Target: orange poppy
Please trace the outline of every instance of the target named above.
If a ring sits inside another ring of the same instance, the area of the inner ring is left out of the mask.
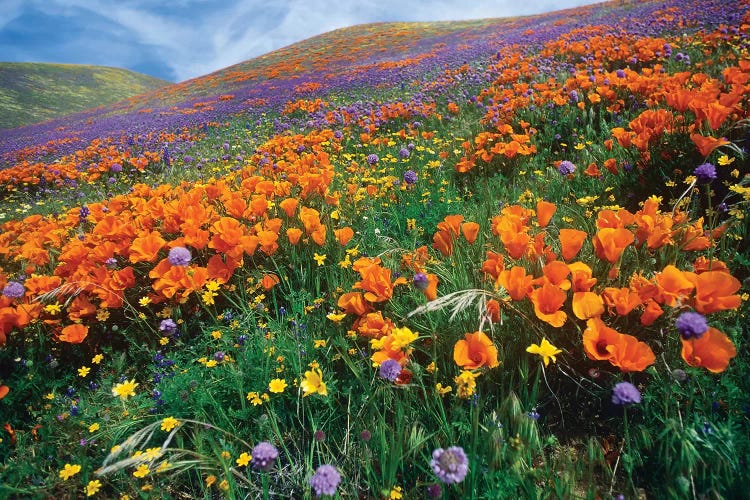
[[[490,368],[498,367],[499,363],[497,358],[498,352],[496,347],[488,336],[482,332],[466,333],[464,339],[458,340],[454,346],[453,358],[456,364],[466,370],[471,370],[486,366]]]
[[[732,341],[722,332],[710,326],[709,329],[699,338],[686,340],[681,338],[682,344],[682,349],[681,353],[682,357],[688,365],[696,367],[703,367],[714,373],[722,373],[727,367],[730,360],[736,356],[736,348]]]
[[[501,318],[500,303],[494,299],[490,299],[486,304],[487,313],[491,322],[495,323],[499,322]]]
[[[640,318],[641,324],[645,326],[649,326],[653,324],[657,318],[661,316],[664,311],[656,301],[650,298],[649,300],[645,302],[646,306]]]
[[[559,236],[562,256],[565,261],[568,261],[574,258],[580,250],[588,234],[584,231],[573,229],[566,229],[560,229]]]
[[[88,334],[88,327],[81,324],[73,324],[67,326],[63,328],[59,336],[59,340],[65,342],[76,344],[81,344]]]
[[[621,334],[616,348],[612,352],[612,356],[607,360],[614,366],[618,366],[622,372],[638,372],[644,370],[655,362],[655,355],[651,349],[646,343],[639,341],[632,335]]]
[[[267,255],[273,255],[279,247],[277,242],[278,238],[278,233],[272,231],[266,230],[262,230],[257,232],[258,243],[260,244],[260,249]]]
[[[458,237],[460,233],[460,226],[464,219],[464,215],[457,214],[455,215],[449,215],[445,217],[443,221],[437,224],[438,230],[443,231],[447,231],[451,233],[454,237]]]
[[[374,264],[358,271],[362,277],[360,281],[353,284],[353,288],[360,288],[365,290],[364,298],[370,302],[384,302],[391,298],[395,286],[408,283],[404,277],[400,277],[391,283],[391,270]]]
[[[623,316],[627,315],[636,307],[642,303],[641,299],[637,292],[633,291],[628,288],[622,288],[608,287],[603,290],[602,295],[605,303],[608,308],[615,310],[618,315]]]
[[[373,309],[370,303],[364,300],[364,295],[360,292],[349,292],[341,295],[337,302],[338,307],[348,314],[354,314],[358,316],[362,316],[373,310]]]
[[[582,262],[575,262],[567,265],[567,266],[571,273],[571,285],[574,292],[583,292],[588,291],[597,283],[597,279],[592,277],[593,270],[586,264]]]
[[[633,243],[634,239],[633,233],[626,229],[620,227],[616,228],[604,227],[599,230],[592,240],[593,245],[597,256],[601,259],[606,260],[611,263],[617,262],[626,247]]]
[[[324,245],[327,233],[327,227],[321,224],[314,230],[310,234],[313,241],[320,246]]]
[[[286,232],[287,237],[289,241],[292,245],[297,245],[303,233],[301,229],[295,228],[288,228]]]
[[[674,307],[676,303],[685,301],[695,287],[694,283],[689,278],[693,273],[684,272],[672,265],[667,265],[662,271],[655,276],[655,281],[658,288],[658,294],[655,298],[659,303]]]
[[[336,238],[340,245],[345,246],[351,239],[354,235],[354,232],[352,228],[348,226],[342,228],[334,230],[334,234]]]
[[[543,200],[538,202],[536,206],[537,220],[540,227],[546,227],[549,223],[557,208],[555,204]]]
[[[729,273],[729,270],[727,266],[723,261],[716,259],[709,259],[703,256],[700,256],[694,261],[693,266],[693,270],[696,274],[700,274],[707,271],[715,271]]]
[[[534,280],[534,284],[541,285],[548,283],[557,286],[563,290],[569,290],[571,286],[571,282],[567,278],[571,272],[569,268],[565,263],[558,260],[554,260],[544,265],[542,269],[543,273],[543,276]]]
[[[690,273],[688,277],[695,285],[694,307],[699,313],[707,314],[719,311],[734,309],[738,308],[741,303],[741,297],[735,293],[741,288],[741,282],[729,274],[721,271],[707,271],[697,275]]]
[[[592,318],[587,321],[587,327],[583,335],[584,350],[590,359],[599,360],[606,360],[624,372],[642,371],[655,362],[655,355],[647,344],[630,335],[620,333],[604,324],[600,318]]]
[[[584,350],[588,358],[594,360],[606,360],[610,358],[611,354],[609,347],[617,344],[620,333],[609,327],[599,318],[592,318],[587,321],[587,327],[583,334],[583,344]]]
[[[497,283],[505,289],[513,300],[518,301],[522,300],[531,292],[532,288],[533,276],[526,274],[525,268],[518,266],[514,266],[509,270],[503,270],[498,277]]]
[[[1,400],[9,393],[10,389],[7,385],[0,385],[0,400]]]
[[[535,289],[528,295],[533,304],[535,313],[538,318],[554,327],[561,327],[565,322],[567,318],[567,314],[560,309],[564,304],[566,297],[566,293],[560,288],[551,284],[546,284],[541,287]]]
[[[158,232],[154,231],[142,237],[135,238],[130,247],[130,252],[129,259],[131,263],[144,262],[142,261],[153,262],[156,260],[158,252],[163,248],[166,242]]]
[[[698,133],[690,134],[690,138],[697,148],[703,157],[707,157],[717,148],[724,145],[730,144],[730,142],[723,138],[717,139],[713,137],[705,137]]]
[[[439,283],[438,277],[434,274],[430,273],[426,273],[427,278],[428,282],[427,287],[422,291],[428,301],[436,300],[437,296],[437,287]]]
[[[272,273],[264,274],[261,280],[261,286],[267,291],[271,290],[274,287],[280,282],[280,278],[276,274]]]
[[[383,337],[389,335],[395,326],[393,322],[390,318],[384,317],[380,311],[376,311],[365,314],[358,319],[353,327],[357,331],[362,335],[369,338],[374,338],[378,339]]]
[[[604,313],[604,302],[601,296],[596,293],[588,291],[583,292],[576,292],[573,294],[572,305],[573,312],[578,319],[585,320],[595,317],[597,317]]]
[[[444,257],[450,256],[453,251],[453,245],[454,237],[450,231],[439,231],[434,234],[433,239],[433,248],[437,249]]]
[[[461,225],[461,229],[462,233],[466,239],[469,244],[473,244],[476,240],[480,227],[479,223],[473,222],[466,222]]]
[[[510,257],[514,259],[520,259],[524,254],[532,238],[525,232],[508,231],[502,231],[500,235],[501,240]]]
[[[596,163],[592,162],[592,164],[591,162],[583,173],[588,176],[596,178],[600,177],[602,175]]]
[[[486,258],[482,266],[481,270],[485,273],[490,275],[494,280],[498,279],[499,275],[504,269],[504,258],[502,254],[490,251],[486,251]]]

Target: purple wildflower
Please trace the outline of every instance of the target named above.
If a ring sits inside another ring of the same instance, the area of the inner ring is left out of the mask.
[[[563,160],[558,167],[558,172],[562,175],[566,176],[574,173],[577,167],[571,162],[567,160]]]
[[[403,178],[407,185],[412,185],[416,183],[418,179],[418,174],[413,170],[408,170],[404,173]]]
[[[379,376],[382,378],[392,382],[396,380],[401,372],[402,368],[399,362],[392,359],[388,359],[381,363],[379,370]]]
[[[614,386],[612,394],[612,403],[616,405],[625,405],[633,403],[641,403],[641,393],[634,385],[628,382],[619,382]]]
[[[625,78],[626,74],[624,70],[620,69],[619,68],[616,72],[616,76],[619,78]]]
[[[427,488],[427,491],[429,498],[440,498],[442,495],[442,488],[440,484],[436,483],[431,485]]]
[[[175,333],[177,329],[177,324],[170,318],[162,320],[159,327],[159,331],[163,332],[166,335],[171,335]]]
[[[373,154],[369,154],[366,159],[367,163],[371,165],[377,164],[379,160],[379,158],[377,154],[371,153]]]
[[[695,176],[700,183],[708,184],[717,178],[716,168],[713,164],[709,163],[705,163],[698,166],[694,171]]]
[[[314,475],[310,478],[309,483],[315,492],[316,496],[327,495],[335,495],[338,486],[341,480],[341,476],[334,466],[328,464],[319,466]]]
[[[122,165],[119,163],[115,163],[110,166],[110,171],[116,173],[118,173],[122,171],[123,169]]]
[[[569,93],[569,97],[572,102],[577,103],[579,100],[579,95],[577,91],[575,90],[571,90]]]
[[[2,294],[8,298],[15,299],[23,297],[25,293],[25,289],[24,285],[18,282],[10,281],[3,289]]]
[[[683,339],[688,340],[692,338],[697,339],[701,338],[708,329],[708,325],[705,317],[699,313],[695,312],[682,312],[674,324]]]
[[[274,462],[278,456],[279,453],[275,446],[268,442],[261,442],[254,447],[251,452],[252,458],[252,467],[257,470],[268,471],[273,467]]]
[[[463,481],[468,471],[468,459],[463,449],[458,446],[451,446],[447,450],[440,448],[434,450],[430,464],[433,471],[442,482],[446,484],[452,484],[459,483]]]
[[[191,253],[187,248],[178,246],[173,248],[169,251],[168,258],[169,262],[174,266],[180,266],[185,267],[190,263],[191,257]]]
[[[426,274],[421,272],[415,274],[413,280],[414,286],[421,291],[425,291],[429,284],[428,278]]]

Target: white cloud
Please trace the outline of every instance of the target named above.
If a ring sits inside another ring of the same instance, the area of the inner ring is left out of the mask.
[[[436,21],[526,15],[591,3],[586,0],[523,2],[516,0],[477,1],[455,0],[420,1],[416,0],[238,0],[220,2],[205,0],[173,0],[164,3],[142,0],[28,0],[24,6],[34,5],[38,10],[53,15],[71,15],[79,8],[109,21],[133,39],[123,41],[147,48],[170,68],[180,81],[209,73],[333,29],[377,21]],[[18,15],[24,0],[4,0],[10,3],[10,15]],[[109,65],[117,66],[126,64],[113,58]],[[90,39],[92,45],[100,42]]]
[[[22,14],[24,6],[24,0],[5,0],[5,1],[0,12],[0,30],[20,16]]]

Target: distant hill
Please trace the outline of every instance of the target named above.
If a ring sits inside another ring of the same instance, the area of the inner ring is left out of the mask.
[[[22,63],[0,62],[0,128],[8,129],[35,123],[83,110],[108,104],[167,85],[171,82],[123,69],[99,66],[41,63]]]

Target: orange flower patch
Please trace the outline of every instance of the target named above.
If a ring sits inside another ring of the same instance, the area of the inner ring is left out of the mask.
[[[587,321],[587,327],[583,335],[584,350],[589,358],[595,360],[607,360],[613,365],[619,367],[623,372],[642,371],[655,362],[655,355],[648,345],[639,341],[633,336],[620,333],[604,324],[600,318],[592,318]]]

